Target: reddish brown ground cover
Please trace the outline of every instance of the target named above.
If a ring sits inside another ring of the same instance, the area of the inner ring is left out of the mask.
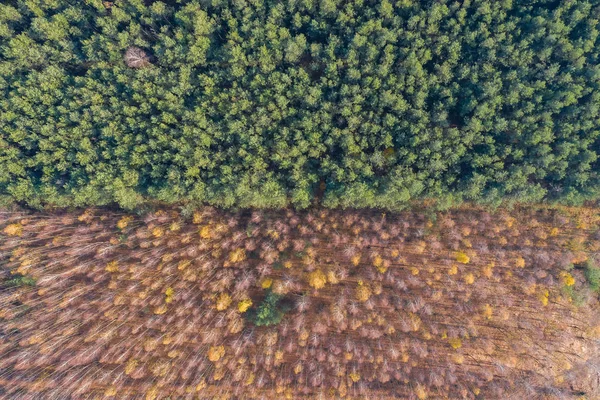
[[[163,210],[141,217],[95,209],[73,214],[6,212],[1,215],[0,249],[3,278],[0,294],[0,396],[13,399],[178,398],[225,399],[369,398],[424,399],[600,399],[598,388],[600,320],[598,298],[589,269],[600,251],[598,209],[530,209],[489,212],[470,208],[440,213],[407,212],[398,214],[329,210],[230,213],[206,209],[185,217],[175,210]],[[269,293],[277,299],[276,307],[283,315],[279,324],[257,327],[257,311]]]

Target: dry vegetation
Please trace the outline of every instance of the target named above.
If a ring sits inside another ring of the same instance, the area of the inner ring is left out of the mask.
[[[3,213],[0,228],[2,281],[0,295],[0,395],[4,398],[86,399],[105,398],[295,399],[299,398],[502,399],[598,399],[600,321],[597,292],[600,275],[595,265],[600,247],[597,209],[520,209],[490,213],[474,209],[437,213],[386,214],[348,211],[274,212],[229,213],[206,209],[185,217],[174,210],[159,211],[140,217],[93,209],[77,214]]]

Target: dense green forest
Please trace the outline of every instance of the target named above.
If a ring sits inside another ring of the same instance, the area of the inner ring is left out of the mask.
[[[553,201],[573,203],[600,198],[600,43],[599,38],[600,4],[599,0],[436,0],[283,0],[178,0],[4,0],[0,6],[0,193],[5,200],[33,206],[77,206],[116,203],[129,209],[149,200],[247,207],[305,207],[317,201],[328,207],[362,207],[401,208],[411,200],[435,198],[441,205],[469,201],[496,203],[504,200],[524,202]]]

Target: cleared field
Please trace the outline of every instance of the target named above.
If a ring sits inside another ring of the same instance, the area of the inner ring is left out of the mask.
[[[55,214],[8,212],[1,214],[0,239],[2,278],[0,297],[0,395],[4,398],[26,399],[165,398],[236,399],[358,398],[443,399],[600,399],[598,376],[600,369],[600,319],[598,300],[600,272],[596,265],[600,243],[598,210],[529,208],[490,212],[468,208],[441,213],[425,212],[387,213],[326,210],[234,213],[207,209],[185,216],[169,208],[140,217],[102,210]]]

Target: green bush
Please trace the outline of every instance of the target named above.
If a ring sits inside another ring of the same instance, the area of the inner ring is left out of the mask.
[[[9,287],[35,286],[36,284],[36,280],[28,276],[17,275],[17,276],[11,279],[7,279],[4,284]]]
[[[588,259],[585,264],[584,269],[584,273],[590,287],[593,291],[598,292],[600,291],[600,268],[596,265],[594,261]]]
[[[270,291],[268,291],[264,299],[257,308],[249,311],[248,316],[252,323],[253,323],[257,326],[269,326],[278,324],[284,316],[284,312],[278,304],[282,297]]]
[[[581,290],[582,288],[575,289],[575,286],[563,286],[561,289],[562,294],[568,298],[570,298],[576,307],[580,307],[586,304],[589,299],[589,291]]]
[[[31,206],[79,206],[115,203],[130,209],[154,200],[170,203],[206,203],[223,207],[306,207],[319,200],[324,206],[401,209],[416,199],[436,199],[436,207],[445,208],[466,200],[492,204],[547,200],[574,203],[600,198],[600,106],[600,41],[597,2],[579,0],[447,1],[282,1],[123,0],[106,7],[103,1],[13,0],[0,4],[0,200],[8,198]]]

